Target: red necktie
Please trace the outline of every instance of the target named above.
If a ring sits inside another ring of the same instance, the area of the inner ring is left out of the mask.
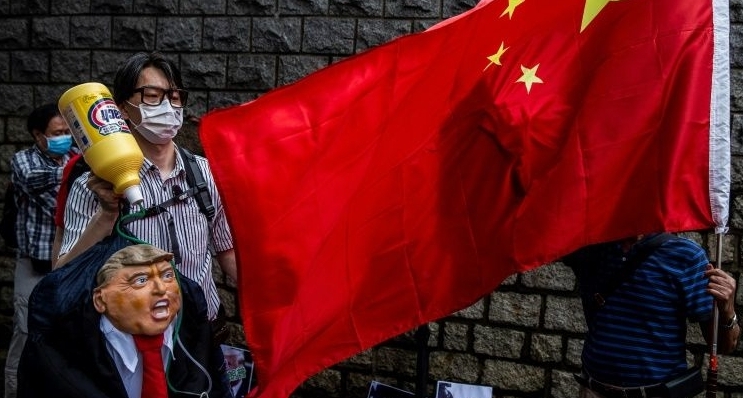
[[[143,360],[143,372],[141,398],[167,398],[168,396],[162,356],[163,334],[153,336],[143,335],[133,335],[134,341],[137,348],[142,354]]]

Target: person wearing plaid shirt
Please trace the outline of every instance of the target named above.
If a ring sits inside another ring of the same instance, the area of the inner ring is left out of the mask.
[[[31,147],[17,152],[11,160],[11,180],[15,193],[14,197],[18,211],[16,222],[16,232],[18,244],[16,265],[15,269],[13,302],[14,306],[13,333],[8,351],[5,370],[5,397],[16,397],[18,362],[27,337],[27,321],[28,299],[35,285],[51,268],[50,256],[55,229],[53,217],[56,205],[56,197],[62,177],[63,168],[73,153],[72,140],[68,126],[60,114],[56,104],[45,104],[32,111],[27,120],[27,129],[36,143]]]

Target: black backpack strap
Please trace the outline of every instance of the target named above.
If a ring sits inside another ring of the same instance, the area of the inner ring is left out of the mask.
[[[594,301],[599,308],[605,304],[607,298],[622,284],[628,280],[639,266],[651,255],[653,251],[659,247],[665,242],[676,237],[668,233],[660,233],[649,238],[645,241],[636,243],[637,247],[635,252],[627,261],[624,267],[622,267],[616,275],[608,280],[606,284],[598,292],[594,293]]]
[[[189,190],[175,192],[173,197],[159,204],[151,206],[145,209],[143,213],[137,216],[123,220],[119,223],[121,228],[125,228],[126,225],[136,220],[156,216],[167,212],[168,219],[167,223],[171,239],[172,251],[174,255],[174,260],[176,264],[181,264],[181,259],[180,250],[176,235],[175,225],[172,216],[167,211],[168,207],[193,196],[196,201],[201,213],[205,215],[210,222],[214,218],[215,211],[208,188],[202,172],[197,163],[195,155],[186,149],[179,146],[178,148],[183,160]],[[126,201],[122,210],[122,214],[128,214],[130,210]]]
[[[186,178],[190,188],[177,196],[184,198],[193,195],[198,205],[201,212],[206,216],[209,221],[213,219],[215,211],[208,188],[207,184],[202,172],[197,163],[195,155],[184,147],[178,146],[178,148],[184,161],[184,166],[186,173]]]
[[[200,211],[211,221],[215,213],[215,209],[212,203],[208,187],[201,171],[198,165],[194,154],[184,148],[179,147],[183,158],[187,182],[190,188],[184,191],[178,186],[174,187],[173,197],[161,203],[146,208],[140,217],[127,219],[123,224],[123,226],[137,219],[145,218],[159,215],[167,211],[168,207],[185,200],[193,196],[196,201]],[[123,214],[128,214],[130,210],[128,202],[124,202],[122,209]]]

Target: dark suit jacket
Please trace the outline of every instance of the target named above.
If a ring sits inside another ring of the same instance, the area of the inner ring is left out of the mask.
[[[116,367],[106,348],[106,341],[99,327],[100,315],[96,312],[89,294],[87,298],[81,297],[82,305],[52,319],[39,320],[32,313],[37,310],[36,315],[49,311],[33,306],[38,300],[30,300],[29,315],[29,336],[20,360],[18,372],[18,398],[48,397],[63,398],[128,398]],[[194,359],[207,369],[211,380],[210,398],[230,398],[231,394],[225,374],[224,360],[220,348],[212,344],[210,325],[207,316],[206,304],[202,290],[195,282],[180,275],[182,298],[181,324],[177,336]],[[174,359],[171,363],[168,375],[169,383],[180,391],[199,393],[208,390],[209,383],[206,375],[185,355],[182,347],[176,342],[174,348]],[[54,288],[53,284],[40,284],[41,292],[34,291],[32,295],[44,296],[44,289]],[[170,398],[191,396],[174,392],[171,388],[168,393]]]
[[[241,383],[239,388],[234,396],[236,398],[242,398],[246,397],[249,391],[248,387],[249,387],[251,381],[249,377],[247,378],[242,380],[242,383]]]

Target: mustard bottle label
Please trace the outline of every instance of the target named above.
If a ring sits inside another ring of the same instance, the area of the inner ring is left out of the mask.
[[[63,97],[69,100],[66,105],[61,104],[60,109],[71,130],[72,134],[81,150],[85,152],[90,146],[114,133],[132,133],[122,116],[120,111],[109,94],[95,90],[84,93],[78,92],[86,88],[97,89],[97,85],[91,88],[89,84],[77,86],[66,93]]]
[[[88,113],[88,120],[92,126],[98,129],[98,133],[103,136],[120,132],[130,133],[130,131],[122,116],[120,111],[112,99],[106,98],[101,98],[93,103]]]

